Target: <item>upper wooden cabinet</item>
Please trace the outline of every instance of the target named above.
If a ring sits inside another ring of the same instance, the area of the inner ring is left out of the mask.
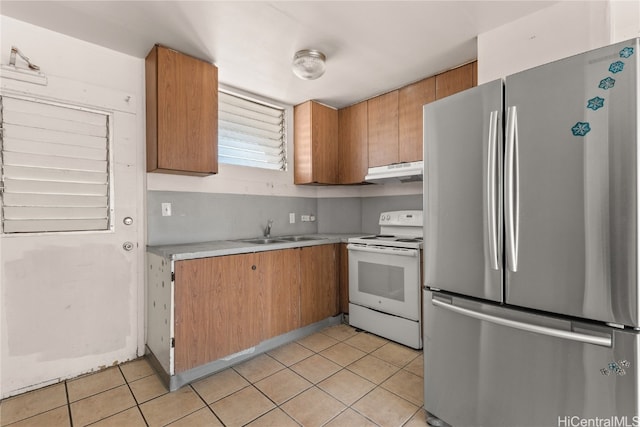
[[[455,68],[435,76],[436,82],[436,99],[441,99],[477,85],[477,61],[475,61],[465,65]]]
[[[368,168],[403,162],[423,161],[423,105],[477,85],[477,61],[462,66],[403,87],[399,89],[341,109],[336,114],[334,109],[309,101],[294,107],[294,139],[295,147],[294,170],[294,184],[363,184]],[[333,136],[336,128],[336,121],[338,137]]]
[[[294,107],[294,184],[338,184],[338,111],[332,108],[313,101],[308,101]]]
[[[338,162],[339,166],[339,184],[358,184],[363,182],[367,172],[368,164],[368,103],[366,101],[338,110],[339,136],[339,158]]]
[[[158,172],[197,175],[217,174],[218,92],[218,82],[217,69],[214,65],[156,44],[145,59],[146,95],[147,172]]]
[[[368,100],[368,167],[382,166],[398,162],[398,105],[399,91],[396,90]]]
[[[436,93],[436,77],[430,77],[399,89],[398,144],[399,156],[399,162],[409,162],[418,161],[423,159],[423,105],[434,101]]]

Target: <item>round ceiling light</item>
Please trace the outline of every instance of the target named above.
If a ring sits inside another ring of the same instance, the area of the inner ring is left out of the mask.
[[[313,80],[318,78],[324,74],[325,70],[325,62],[326,58],[324,54],[318,50],[307,49],[296,52],[294,56],[292,65],[293,71],[299,78],[306,80]]]

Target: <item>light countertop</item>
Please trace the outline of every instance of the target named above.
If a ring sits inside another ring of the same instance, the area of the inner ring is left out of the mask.
[[[276,250],[294,248],[327,244],[346,243],[349,237],[361,236],[365,233],[344,233],[342,234],[306,234],[303,236],[314,239],[301,241],[286,241],[263,244],[250,243],[242,240],[252,240],[252,238],[233,240],[224,240],[182,244],[149,246],[147,248],[148,252],[173,260],[184,260],[219,256]],[[271,239],[278,239],[285,236],[272,236]],[[262,237],[256,237],[253,239],[258,239]]]

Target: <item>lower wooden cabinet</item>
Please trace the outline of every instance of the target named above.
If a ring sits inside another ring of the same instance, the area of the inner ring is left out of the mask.
[[[304,247],[300,249],[301,326],[305,326],[338,314],[338,295],[337,244]]]
[[[261,276],[258,283],[262,283],[264,290],[263,302],[264,306],[264,320],[263,339],[280,335],[300,327],[300,303],[301,291],[299,269],[299,249],[287,249],[257,253],[256,255],[261,255],[263,259],[260,263]]]
[[[347,243],[340,244],[339,255],[339,289],[338,293],[339,297],[339,311],[348,314],[349,312],[349,265]]]
[[[175,262],[175,372],[179,373],[253,346],[263,339],[264,298],[265,286],[258,280],[262,272],[258,267],[260,263],[258,254],[242,254],[244,255],[225,256],[179,261]]]
[[[175,261],[173,268],[175,276],[173,281],[174,297],[173,301],[174,323],[173,338],[159,336],[159,341],[170,341],[174,349],[174,374],[180,373],[252,347],[267,339],[272,338],[338,314],[338,244],[329,244],[308,247],[215,257]],[[160,311],[153,298],[151,312]],[[159,259],[153,263],[164,265],[163,260]]]

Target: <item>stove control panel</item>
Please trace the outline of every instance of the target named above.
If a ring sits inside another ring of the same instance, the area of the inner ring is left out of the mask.
[[[386,226],[390,225],[397,226],[417,226],[421,227],[423,223],[423,211],[419,210],[407,210],[405,211],[395,211],[385,212],[381,213],[379,221],[379,225],[383,225]]]

